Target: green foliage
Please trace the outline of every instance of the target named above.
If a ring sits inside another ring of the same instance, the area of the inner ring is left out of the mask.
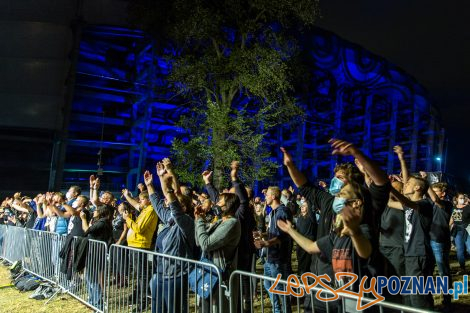
[[[186,104],[191,109],[189,116],[183,116],[179,124],[189,136],[186,141],[174,139],[172,152],[181,180],[197,185],[201,184],[200,174],[209,160],[214,171],[216,186],[221,187],[227,178],[226,170],[232,160],[240,160],[242,164],[242,173],[247,184],[274,175],[277,165],[269,161],[269,149],[263,141],[266,132],[278,125],[302,116],[302,111],[296,104],[293,75],[303,71],[295,36],[305,28],[312,26],[318,15],[318,0],[221,0],[217,1],[201,0],[135,0],[130,3],[131,17],[134,23],[154,34],[161,53],[166,56],[171,68],[168,78],[170,85],[180,95],[186,97]],[[238,111],[243,104],[245,108]]]

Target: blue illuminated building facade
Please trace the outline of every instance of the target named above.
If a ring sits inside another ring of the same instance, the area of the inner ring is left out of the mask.
[[[329,179],[336,163],[346,161],[332,156],[327,140],[332,137],[343,138],[356,144],[375,159],[390,173],[399,171],[399,164],[392,150],[394,145],[401,144],[407,153],[407,160],[412,172],[421,170],[440,171],[445,169],[445,136],[438,113],[424,88],[405,72],[383,59],[326,31],[316,30],[304,39],[304,47],[309,53],[314,89],[297,96],[306,112],[305,122],[299,125],[285,125],[270,135],[269,141],[274,142],[273,155],[280,160],[281,156],[277,147],[283,146],[291,150],[296,157],[297,164],[309,177],[317,179]],[[75,85],[68,129],[62,189],[73,184],[85,185],[90,175],[102,172],[103,189],[117,191],[126,186],[133,190],[141,179],[144,169],[154,169],[155,161],[169,155],[173,137],[185,135],[173,124],[184,111],[175,97],[169,91],[165,78],[167,71],[165,62],[154,53],[154,41],[142,32],[123,28],[100,26],[88,26],[82,30],[75,76]],[[285,187],[291,182],[281,166],[279,172],[269,183],[279,183]]]

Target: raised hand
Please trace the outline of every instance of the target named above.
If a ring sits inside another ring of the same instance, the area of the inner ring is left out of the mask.
[[[95,189],[98,190],[99,190],[100,186],[100,179],[98,178],[96,178],[95,183]]]
[[[147,169],[144,173],[144,181],[145,185],[149,185],[153,183],[153,176]]]
[[[360,207],[354,208],[353,207],[349,205],[345,205],[342,210],[341,213],[344,227],[341,233],[341,235],[345,235],[352,236],[358,233],[359,231],[359,226],[362,220],[362,216],[361,209]]]
[[[156,167],[157,175],[161,177],[166,173],[166,171],[165,167],[162,162],[158,162],[156,165]]]
[[[232,161],[231,164],[231,177],[232,179],[236,179],[238,175],[239,163],[240,165],[239,161]]]
[[[203,179],[206,185],[209,184],[210,184],[210,182],[213,172],[211,171],[205,170],[202,174]]]
[[[358,150],[353,144],[346,141],[333,138],[328,141],[333,149],[332,154],[335,155],[343,155],[341,156],[355,155],[358,151]]]
[[[173,168],[171,161],[169,158],[164,158],[162,161],[162,163],[167,171],[171,171]]]
[[[420,171],[419,173],[422,178],[425,179],[426,179],[428,175],[427,174],[425,171]]]
[[[289,152],[283,147],[280,147],[280,149],[283,154],[283,163],[285,166],[289,166],[293,164],[293,159]]]
[[[398,145],[397,145],[393,147],[394,154],[395,152],[399,158],[403,158],[404,157],[404,153],[402,147]]]
[[[325,189],[328,187],[327,183],[324,181],[319,181],[318,184],[319,186]]]
[[[125,197],[129,197],[130,195],[130,193],[128,189],[122,189],[122,195]]]
[[[91,175],[89,178],[90,188],[95,188],[95,184],[96,178],[94,175]]]
[[[277,222],[277,226],[284,232],[288,233],[291,228],[292,230],[292,223],[288,220],[284,221],[282,220],[278,220]]]

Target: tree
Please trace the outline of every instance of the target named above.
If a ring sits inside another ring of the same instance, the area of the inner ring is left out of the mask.
[[[274,173],[276,166],[269,158],[269,149],[262,142],[267,132],[278,125],[302,116],[302,111],[296,103],[294,95],[294,75],[302,68],[297,61],[299,53],[295,38],[304,28],[312,26],[319,13],[317,0],[265,0],[241,1],[227,0],[213,1],[195,0],[157,1],[141,0],[131,2],[130,9],[132,20],[155,36],[160,49],[165,55],[170,65],[169,84],[181,96],[186,98],[190,113],[181,118],[179,126],[186,130],[187,139],[174,139],[172,150],[177,166],[176,170],[182,176],[182,180],[198,185],[200,181],[199,175],[209,160],[214,171],[215,186],[220,188],[227,177],[224,169],[233,159],[242,160],[242,172],[247,183],[266,178]]]

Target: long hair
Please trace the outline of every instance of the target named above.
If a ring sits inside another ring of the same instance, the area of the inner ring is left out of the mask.
[[[224,197],[225,203],[225,207],[226,205],[227,209],[223,214],[224,216],[229,215],[234,215],[236,211],[239,207],[240,206],[240,202],[239,198],[236,194],[228,193],[223,193],[219,195],[221,196],[219,197]]]

